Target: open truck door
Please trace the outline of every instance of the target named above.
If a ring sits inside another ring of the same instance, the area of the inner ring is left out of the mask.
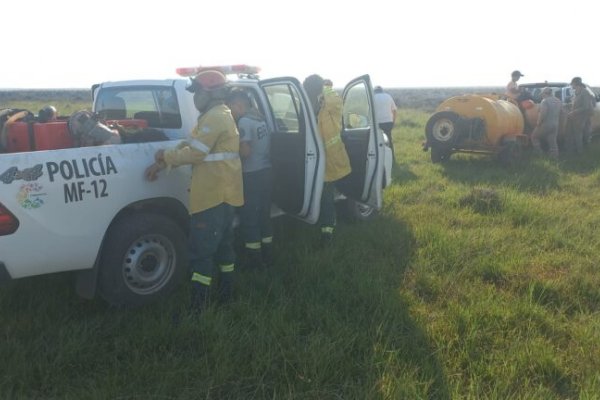
[[[272,200],[274,204],[287,213],[310,223],[317,223],[320,209],[320,201],[323,184],[325,155],[323,145],[317,130],[317,124],[299,80],[289,77],[264,80],[260,82],[265,102],[268,106],[264,111],[266,119],[272,130],[271,155],[273,182]]]
[[[382,203],[382,192],[385,151],[385,144],[382,132],[379,130],[375,115],[372,86],[369,75],[365,75],[352,80],[345,88],[343,94],[343,124],[341,136],[350,160],[352,172],[336,183],[337,189],[347,197],[358,202],[380,210]]]

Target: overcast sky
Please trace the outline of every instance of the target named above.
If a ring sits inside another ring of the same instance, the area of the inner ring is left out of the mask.
[[[169,78],[175,76],[175,68],[184,66],[245,63],[262,67],[262,77],[293,76],[301,79],[314,72],[331,79],[337,88],[356,76],[368,73],[376,84],[393,87],[503,86],[509,81],[511,70],[519,69],[526,75],[520,82],[547,81],[569,81],[574,76],[581,76],[584,81],[595,86],[600,86],[600,69],[597,48],[597,8],[592,1],[575,0],[554,2],[533,0],[476,1],[390,0],[338,1],[316,0],[289,1],[283,0],[214,0],[142,2],[123,0],[101,0],[74,2],[70,0],[32,1],[24,0],[6,8],[0,26],[0,33],[3,43],[0,59],[0,88],[88,88],[94,83],[111,80]]]

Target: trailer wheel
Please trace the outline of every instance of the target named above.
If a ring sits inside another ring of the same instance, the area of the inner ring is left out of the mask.
[[[442,111],[431,116],[426,125],[426,136],[430,145],[433,147],[437,146],[446,149],[451,150],[459,134],[458,129],[459,115],[453,112],[446,111]]]
[[[127,216],[119,220],[109,229],[102,253],[99,275],[99,292],[108,303],[118,306],[138,306],[150,303],[172,292],[185,276],[187,270],[186,245],[186,237],[182,229],[171,219],[159,214],[144,213]]]

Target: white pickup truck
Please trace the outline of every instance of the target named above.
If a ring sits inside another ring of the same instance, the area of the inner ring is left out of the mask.
[[[192,169],[184,167],[174,169],[154,182],[144,180],[144,169],[153,162],[155,150],[174,146],[191,131],[198,117],[192,94],[185,90],[189,80],[184,79],[109,82],[93,86],[93,111],[108,120],[144,119],[150,127],[161,129],[171,140],[165,141],[4,153],[0,153],[0,281],[65,271],[77,271],[76,290],[82,297],[93,298],[97,292],[109,303],[117,305],[141,305],[152,301],[172,291],[187,273],[186,247],[188,188]],[[231,84],[249,91],[273,132],[272,147],[274,214],[286,213],[311,223],[317,222],[324,171],[324,150],[310,104],[300,82],[290,77],[262,80],[253,75],[239,75]],[[338,189],[361,218],[366,218],[382,206],[382,189],[391,182],[391,152],[375,120],[370,77],[366,75],[352,80],[344,89],[343,139],[351,160],[352,173],[338,184]]]

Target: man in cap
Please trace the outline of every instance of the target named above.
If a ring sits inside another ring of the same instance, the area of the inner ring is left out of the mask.
[[[541,92],[542,100],[540,104],[537,122],[531,135],[532,144],[534,149],[537,153],[542,153],[540,139],[544,139],[547,143],[549,155],[553,158],[558,158],[558,153],[557,138],[559,126],[559,122],[562,105],[561,101],[553,95],[551,87],[544,87]]]
[[[568,120],[570,128],[569,142],[569,147],[578,153],[582,153],[583,149],[583,141],[586,129],[593,112],[592,102],[593,98],[582,81],[581,77],[574,77],[571,82],[571,85],[574,90],[575,94],[572,101],[572,108],[568,115]]]
[[[525,76],[518,70],[516,70],[511,73],[511,81],[507,84],[506,89],[505,95],[510,99],[514,100],[515,102],[519,102],[522,92],[517,83],[521,76]]]
[[[197,124],[192,131],[188,140],[180,143],[176,148],[156,151],[155,162],[146,171],[146,176],[150,181],[157,179],[157,173],[164,168],[191,164],[192,172],[189,207],[191,218],[189,237],[190,262],[192,271],[192,289],[191,308],[193,312],[199,312],[206,307],[213,276],[214,262],[220,267],[219,288],[221,300],[228,301],[231,296],[235,256],[233,248],[233,229],[232,224],[235,208],[243,204],[241,163],[239,156],[239,136],[235,121],[230,110],[225,104],[229,89],[226,78],[221,72],[209,70],[200,73],[194,78],[188,90],[194,93],[194,105],[200,113]]]

